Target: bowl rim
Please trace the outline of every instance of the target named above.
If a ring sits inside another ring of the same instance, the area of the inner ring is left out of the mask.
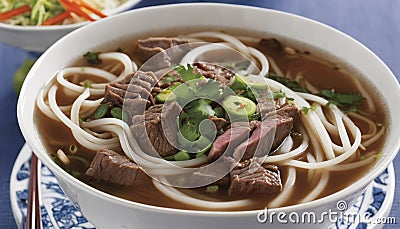
[[[73,23],[74,24],[60,25],[40,26],[30,25],[26,26],[7,24],[9,23],[0,22],[0,29],[12,30],[19,31],[36,31],[41,32],[45,31],[62,30],[72,30],[83,26],[91,23],[93,22],[84,21],[83,22]],[[126,11],[133,7],[141,1],[142,0],[127,0],[127,1],[116,8],[110,10],[106,10],[108,17],[113,16],[115,15]],[[103,19],[99,19],[95,21],[98,21]]]
[[[141,208],[141,210],[157,212],[163,213],[198,216],[217,217],[221,216],[228,217],[256,215],[261,210],[236,211],[192,210],[179,209],[155,206],[127,200],[101,191],[73,177],[56,165],[50,158],[42,153],[36,153],[38,149],[34,143],[26,141],[31,148],[45,164],[50,167],[53,172],[67,180],[73,185],[88,192],[94,193],[101,199],[131,208]],[[233,4],[217,3],[181,3],[179,4],[173,4],[154,6],[137,9],[104,19],[108,21],[129,14],[134,14],[137,12],[146,12],[151,13],[155,10],[167,10],[170,8],[183,7],[181,8],[203,6],[212,7],[218,7],[222,9],[233,9],[238,8],[261,13],[274,14],[280,14],[293,19],[306,21],[330,30],[336,33],[347,40],[351,41],[361,49],[366,52],[386,70],[387,77],[397,82],[397,88],[396,92],[400,93],[400,87],[399,83],[394,75],[391,71],[378,56],[360,42],[337,29],[325,24],[309,18],[287,12],[271,9]],[[283,207],[271,209],[271,211],[280,212],[296,212],[324,205],[324,203],[329,203],[335,201],[342,200],[359,190],[365,188],[370,182],[387,168],[396,155],[400,148],[400,136],[399,134],[397,144],[391,147],[392,149],[384,158],[380,158],[380,166],[364,175],[364,176],[349,186],[335,193],[319,199],[304,203]],[[63,41],[68,39],[87,27],[91,28],[104,20],[100,20],[82,28],[74,31],[62,38],[54,44],[40,57],[27,76],[27,81],[32,79],[40,64],[41,66],[49,53],[57,46],[63,44]],[[21,131],[25,137],[33,130],[29,130],[24,127],[24,123],[31,120],[24,120],[24,116],[22,106],[28,90],[27,84],[24,84],[18,101],[17,112],[18,119]]]

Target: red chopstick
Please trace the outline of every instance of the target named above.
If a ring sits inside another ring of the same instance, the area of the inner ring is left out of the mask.
[[[26,228],[29,229],[40,229],[42,228],[41,221],[41,214],[39,194],[39,180],[38,178],[40,170],[39,169],[39,161],[36,155],[32,152],[31,163],[31,167],[29,183],[28,206],[27,218],[26,223]]]

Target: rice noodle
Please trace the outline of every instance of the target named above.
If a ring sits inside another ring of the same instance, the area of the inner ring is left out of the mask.
[[[317,198],[323,191],[326,187],[329,180],[329,173],[325,171],[323,173],[322,171],[321,177],[316,187],[302,199],[298,202],[302,203],[311,201]]]
[[[223,33],[218,32],[214,32],[210,31],[211,32],[203,32],[193,33],[186,35],[189,37],[193,37],[197,38],[201,37],[212,38],[217,38],[231,44],[232,45],[240,52],[244,54],[248,57],[251,57],[251,53],[248,46],[247,46],[240,41],[240,40],[233,36]]]

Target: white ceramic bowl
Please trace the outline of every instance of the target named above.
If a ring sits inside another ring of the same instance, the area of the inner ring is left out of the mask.
[[[60,69],[66,66],[86,51],[95,49],[107,43],[118,43],[122,38],[126,38],[135,34],[147,34],[153,31],[165,31],[169,29],[191,27],[207,26],[217,28],[225,28],[250,29],[256,32],[262,31],[292,38],[326,51],[340,59],[349,63],[371,82],[382,95],[382,102],[388,104],[387,114],[389,118],[388,138],[382,151],[384,155],[377,163],[373,169],[356,182],[347,188],[332,195],[308,203],[277,209],[289,213],[294,212],[298,213],[312,211],[319,214],[329,209],[336,210],[336,203],[340,200],[345,200],[348,204],[357,197],[366,186],[388,166],[395,156],[399,149],[400,139],[400,126],[395,119],[400,112],[400,108],[392,99],[400,97],[400,89],[399,84],[392,73],[380,59],[363,45],[350,37],[330,27],[309,19],[286,13],[276,11],[257,8],[233,5],[203,3],[205,4],[192,4],[170,5],[140,9],[125,13],[91,24],[64,37],[44,53],[36,63],[28,75],[21,92],[18,107],[18,118],[22,132],[27,142],[43,163],[53,171],[66,194],[92,223],[101,228],[189,228],[193,229],[204,228],[288,228],[294,225],[277,223],[269,225],[260,224],[257,220],[258,211],[236,212],[207,212],[161,208],[128,201],[107,194],[93,188],[77,180],[66,173],[49,158],[38,136],[33,117],[34,106],[36,97],[41,87]],[[311,225],[297,224],[301,228],[321,228],[323,225]],[[324,222],[329,224],[328,220]]]
[[[66,25],[42,26],[16,26],[0,22],[0,41],[5,43],[25,50],[32,51],[43,52],[53,44],[59,39],[72,31],[85,25],[89,24],[89,22],[85,22]],[[104,12],[108,15],[112,15],[120,13],[125,11],[131,8],[141,0],[129,0],[117,8]]]

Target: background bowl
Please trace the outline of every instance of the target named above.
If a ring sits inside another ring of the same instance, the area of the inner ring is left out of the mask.
[[[17,26],[4,23],[0,23],[0,41],[5,43],[25,50],[32,51],[43,52],[53,44],[60,38],[74,30],[90,23],[91,22],[84,22],[67,25],[41,26]],[[120,13],[130,9],[141,0],[128,0],[123,4],[113,10],[103,11],[108,15],[112,15]]]
[[[35,100],[40,89],[58,70],[66,66],[87,51],[94,50],[105,45],[115,44],[131,36],[177,28],[200,27],[243,29],[252,30],[255,35],[260,32],[267,32],[280,36],[289,37],[293,40],[304,43],[325,51],[344,61],[361,73],[363,77],[370,81],[381,95],[381,101],[389,106],[387,112],[389,120],[388,137],[382,151],[383,155],[372,169],[359,180],[345,189],[334,194],[308,203],[276,209],[276,211],[293,212],[301,213],[313,211],[317,215],[329,209],[336,210],[336,204],[340,199],[351,203],[370,182],[384,170],[394,158],[399,149],[400,139],[400,127],[394,119],[400,112],[400,107],[390,100],[400,97],[400,87],[392,73],[380,59],[363,45],[350,37],[330,27],[306,18],[282,12],[251,7],[209,3],[205,4],[187,4],[162,6],[140,9],[125,13],[91,24],[64,37],[41,56],[29,73],[21,92],[18,107],[18,118],[22,132],[29,145],[38,156],[41,161],[53,171],[65,193],[89,220],[98,227],[105,228],[125,227],[130,228],[261,228],[268,227],[257,222],[258,211],[234,212],[215,212],[195,211],[161,208],[128,201],[118,198],[95,189],[77,180],[58,167],[47,155],[36,130],[33,116]],[[267,228],[290,228],[294,225],[274,223]],[[298,223],[297,228],[322,228],[321,224],[306,225]],[[326,219],[325,223],[330,224]]]

